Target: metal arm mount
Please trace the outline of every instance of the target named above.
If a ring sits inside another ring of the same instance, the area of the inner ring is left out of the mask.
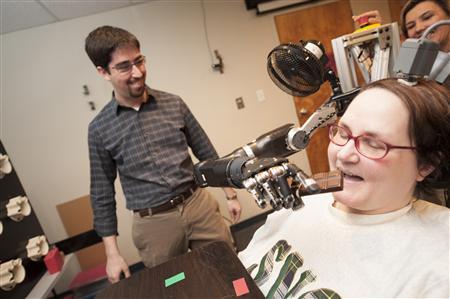
[[[246,156],[251,158],[256,157],[285,157],[306,148],[312,136],[318,128],[324,127],[336,120],[336,106],[332,101],[328,101],[318,108],[305,122],[301,127],[296,127],[292,124],[285,125],[263,135],[259,137],[254,141],[242,147],[244,154],[239,149],[230,154],[233,156]],[[276,138],[271,138],[274,136],[279,136]]]
[[[337,117],[336,105],[332,102],[328,102],[318,108],[305,122],[301,127],[293,128],[288,132],[287,139],[287,143],[288,147],[291,151],[296,152],[305,149],[309,142],[312,136],[318,128],[324,127],[336,121]]]
[[[356,62],[363,76],[366,83],[394,76],[393,69],[399,50],[400,41],[397,22],[362,31],[342,36],[332,40],[332,45],[336,63],[337,70],[341,83],[343,92],[348,92],[359,86],[356,75],[353,62]]]
[[[346,109],[353,99],[359,92],[360,88],[356,88],[346,93],[334,92],[333,96],[331,97],[314,112],[301,127],[293,128],[290,129],[287,136],[287,146],[291,151],[296,152],[306,148],[312,136],[318,128],[321,128],[335,122],[338,116],[342,116]]]

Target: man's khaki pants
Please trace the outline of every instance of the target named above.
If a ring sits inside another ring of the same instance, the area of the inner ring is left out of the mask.
[[[134,243],[139,253],[144,264],[148,267],[152,267],[164,262],[174,257],[185,253],[190,249],[195,249],[213,241],[220,240],[226,241],[233,248],[233,243],[230,231],[228,227],[225,223],[219,210],[219,206],[216,200],[204,189],[198,188],[196,192],[186,201],[171,210],[153,215],[142,217],[136,212],[133,218],[132,235]]]

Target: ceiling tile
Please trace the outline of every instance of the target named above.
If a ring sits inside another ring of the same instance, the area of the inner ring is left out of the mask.
[[[73,19],[74,18],[91,15],[120,8],[123,7],[128,6],[131,4],[129,0],[117,1],[112,1],[108,0],[102,1],[94,1],[66,0],[50,1],[48,0],[41,0],[40,2],[46,7],[55,15],[61,20]]]
[[[55,22],[58,21],[40,5],[35,1],[16,1],[0,0],[1,21],[1,34],[25,29]]]
[[[0,34],[8,33],[56,22],[100,13],[128,6],[149,2],[155,0],[0,0]]]

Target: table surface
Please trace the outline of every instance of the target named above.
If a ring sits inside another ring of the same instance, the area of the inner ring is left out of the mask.
[[[205,298],[237,298],[235,288],[234,290],[233,281],[244,278],[249,291],[249,293],[239,296],[239,298],[265,298],[241,263],[236,255],[230,247],[225,242],[215,242],[173,259],[167,262],[152,268],[147,268],[135,274],[130,277],[108,287],[98,294],[96,298]],[[186,278],[165,288],[165,280],[180,273],[184,272]]]

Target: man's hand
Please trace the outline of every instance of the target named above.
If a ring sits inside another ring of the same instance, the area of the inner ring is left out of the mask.
[[[103,237],[103,242],[105,246],[105,250],[107,258],[106,271],[108,279],[111,283],[117,283],[120,279],[120,274],[123,272],[126,278],[130,276],[130,272],[127,264],[124,259],[121,255],[118,248],[117,244],[116,235],[110,235],[112,236]]]
[[[124,259],[121,255],[116,255],[112,256],[109,256],[106,263],[106,274],[108,275],[108,279],[111,283],[115,283],[119,281],[120,279],[120,273],[124,273],[126,277],[130,277],[130,271],[127,264]]]
[[[130,276],[130,272],[127,264],[121,255],[117,254],[118,255],[108,256],[107,258],[106,271],[108,278],[108,279],[111,283],[115,283],[119,281],[120,279],[120,274],[123,272],[126,278]]]
[[[382,19],[380,14],[378,10],[375,10],[371,11],[365,12],[359,15],[355,16],[352,17],[353,21],[357,23],[359,26],[358,20],[363,17],[368,17],[368,22],[369,24],[382,23]]]
[[[239,201],[236,197],[236,199],[227,200],[227,204],[229,213],[232,219],[233,223],[235,223],[240,219],[241,211],[241,206]]]

